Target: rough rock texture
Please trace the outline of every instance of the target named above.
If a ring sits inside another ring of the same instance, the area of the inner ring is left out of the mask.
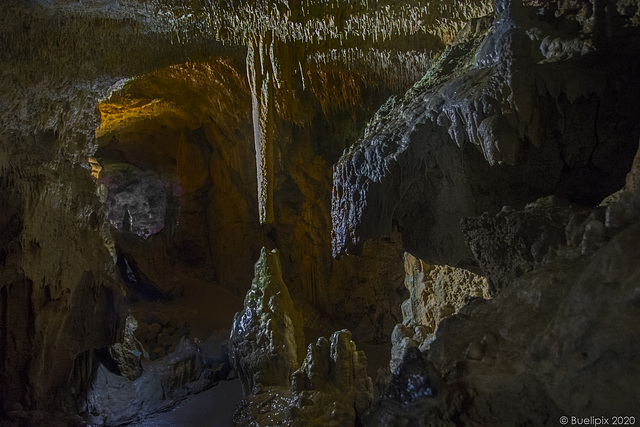
[[[263,247],[260,257],[255,266],[255,275],[251,288],[245,296],[245,309],[235,315],[229,341],[231,362],[242,382],[244,396],[259,393],[264,386],[289,386],[291,374],[298,368],[304,356],[304,337],[302,317],[295,309],[287,288],[283,281],[279,257],[276,250],[268,252]]]
[[[0,128],[0,167],[2,200],[8,200],[7,208],[2,207],[2,224],[10,226],[3,232],[0,295],[1,340],[0,413],[17,402],[26,410],[44,410],[50,412],[77,412],[75,401],[86,389],[97,367],[97,351],[115,343],[126,317],[122,295],[124,286],[116,271],[114,241],[92,177],[88,159],[96,149],[95,130],[100,124],[96,109],[99,99],[105,98],[111,85],[124,76],[139,74],[186,57],[190,51],[198,58],[193,45],[173,46],[168,36],[145,30],[143,20],[104,13],[91,14],[90,8],[67,12],[57,10],[50,4],[11,1],[2,3],[0,29],[1,51]],[[115,42],[120,37],[129,41]]]
[[[638,330],[628,327],[638,321],[640,254],[637,250],[637,240],[640,236],[638,178],[638,151],[624,188],[607,198],[600,208],[591,208],[592,213],[606,211],[604,223],[590,217],[588,210],[579,221],[571,221],[575,216],[575,208],[554,204],[552,199],[539,200],[522,211],[504,210],[498,222],[517,223],[535,223],[545,216],[547,223],[557,220],[566,226],[566,238],[544,250],[545,257],[527,264],[527,270],[519,270],[508,263],[497,264],[506,257],[495,252],[488,257],[497,270],[504,268],[513,276],[492,300],[475,299],[457,314],[441,322],[433,340],[419,350],[406,336],[408,331],[399,326],[393,334],[403,338],[406,347],[402,361],[398,363],[386,393],[366,417],[366,425],[409,425],[472,424],[511,425],[516,424],[555,425],[563,415],[587,418],[594,415],[610,417],[620,413],[636,414],[640,390],[635,379],[638,374]],[[502,233],[478,233],[474,241],[485,247],[507,247],[515,266],[522,266],[522,236],[535,233],[531,227],[528,232],[516,227],[513,236]],[[549,234],[549,228],[538,227],[538,239]],[[479,222],[469,222],[483,228],[484,215]]]
[[[6,0],[0,4],[0,416],[18,424],[47,425],[56,411],[71,413],[90,407],[97,420],[126,420],[165,404],[158,389],[178,397],[209,382],[199,349],[189,345],[182,357],[165,359],[179,340],[198,325],[154,315],[170,304],[178,304],[218,284],[243,295],[250,281],[252,264],[263,246],[280,248],[285,282],[292,295],[352,329],[357,340],[385,341],[401,318],[400,303],[404,299],[402,255],[406,250],[429,262],[446,262],[486,271],[493,286],[507,296],[498,303],[471,304],[451,321],[463,323],[466,310],[477,311],[480,324],[495,331],[465,343],[465,332],[457,327],[432,343],[433,350],[453,348],[444,358],[460,359],[458,347],[474,362],[507,338],[517,341],[538,317],[530,316],[511,328],[505,318],[520,311],[509,295],[511,285],[559,263],[579,263],[616,246],[634,219],[637,197],[623,192],[585,218],[568,219],[555,208],[521,208],[527,203],[550,194],[593,205],[620,187],[638,137],[638,1],[583,1],[496,3],[500,19],[474,19],[421,83],[401,98],[393,98],[375,117],[362,142],[336,167],[335,230],[344,247],[396,230],[404,236],[367,242],[360,257],[330,258],[332,166],[387,96],[404,90],[430,67],[433,57],[461,29],[461,23],[493,10],[489,1],[296,1],[256,2],[139,0]],[[561,377],[591,361],[590,345],[576,340],[576,351],[561,346],[583,333],[566,316],[557,322],[556,332],[566,327],[568,339],[545,338],[534,354],[552,354],[536,363],[507,349],[505,364],[543,381],[557,374],[558,382],[542,383],[559,407],[566,395],[581,399],[581,393],[561,385],[615,377],[616,362],[590,376]],[[448,388],[464,399],[432,415],[446,422],[512,423],[508,386],[525,384],[536,409],[550,405],[525,378],[503,375],[493,413],[487,417],[492,394],[480,370]],[[122,377],[107,353],[125,325],[131,304],[146,320],[137,332],[153,343],[152,361],[134,382]],[[273,400],[267,392],[254,397],[282,404],[284,420],[294,420],[298,408],[324,416],[334,403],[352,424],[362,417],[336,395],[306,389],[297,394],[286,388]],[[421,401],[439,382],[418,377],[430,367],[409,349],[415,368],[401,366],[392,399]],[[576,295],[571,304],[598,318],[588,326],[605,349],[607,317],[626,316],[621,302],[601,316],[592,301],[623,301],[600,285],[585,303]],[[518,244],[511,264],[500,258],[495,239],[473,228],[485,224]],[[251,110],[269,130],[270,150],[256,153]],[[273,221],[260,226],[259,194],[273,207]],[[541,225],[566,236],[547,242],[529,228]],[[636,350],[627,343],[601,355],[603,363]],[[469,242],[483,254],[478,260],[466,245],[458,221],[465,216]],[[349,343],[341,360],[352,360],[359,373],[363,362]],[[256,188],[257,166],[265,159],[266,192]],[[419,342],[425,331],[398,329],[398,335]],[[473,400],[474,415],[465,405],[476,390],[489,396]],[[353,382],[365,397],[368,383],[358,375]],[[636,265],[632,248],[622,241],[630,266]],[[182,305],[184,315],[205,317],[192,307]],[[453,372],[434,356],[431,360],[442,373]],[[495,217],[504,204],[515,208],[508,216]],[[521,286],[527,299],[540,284]],[[367,398],[353,397],[361,411]],[[626,330],[616,323],[611,338]],[[508,224],[519,221],[528,226],[521,230]],[[248,52],[257,61],[247,68]],[[311,369],[300,378],[314,378]]]
[[[312,390],[339,393],[344,397],[344,403],[354,402],[356,413],[362,413],[368,409],[372,402],[372,381],[367,375],[367,361],[363,351],[356,351],[355,343],[351,339],[351,335],[348,330],[334,332],[329,343],[324,337],[319,338],[315,345],[309,344],[307,355],[300,368],[293,374],[292,389],[298,393],[307,390]]]
[[[362,256],[346,256],[332,262],[331,280],[327,291],[326,306],[321,306],[331,319],[350,326],[355,339],[359,342],[376,343],[388,343],[394,326],[402,321],[401,304],[408,295],[403,282],[402,259],[399,250],[400,236],[393,236],[387,241],[370,241],[365,243]],[[314,327],[312,323],[305,320],[305,326]],[[331,255],[328,247],[325,256]]]
[[[406,252],[404,256],[405,275],[405,285],[410,292],[410,297],[402,303],[403,322],[396,325],[391,336],[392,347],[390,365],[391,372],[396,371],[403,359],[406,352],[411,348],[426,348],[433,339],[436,330],[441,321],[453,315],[475,298],[490,298],[488,284],[485,278],[463,269],[446,266],[436,266],[430,265]]]
[[[473,20],[438,59],[428,74],[401,98],[392,98],[379,110],[362,139],[348,150],[335,166],[332,206],[334,255],[357,252],[364,240],[397,230],[403,234],[404,249],[429,262],[472,267],[476,264],[458,226],[460,218],[498,211],[504,205],[521,206],[544,195],[557,194],[578,203],[596,204],[623,184],[640,130],[637,125],[639,88],[633,76],[638,75],[639,41],[635,8],[610,7],[604,12],[597,2],[544,3],[512,1],[498,1],[495,16]]]
[[[102,185],[107,194],[105,205],[109,220],[119,230],[131,232],[146,237],[157,233],[165,227],[165,214],[168,208],[167,186],[170,190],[173,183],[166,183],[160,178],[151,173],[133,169],[124,165],[124,170],[112,170],[102,167],[96,178],[102,176]]]
[[[636,224],[628,227],[593,255],[540,267],[517,279],[494,299],[470,304],[457,315],[442,322],[426,356],[440,373],[420,372],[421,382],[441,381],[440,374],[445,378],[448,394],[434,402],[428,395],[414,403],[420,416],[409,415],[403,400],[396,397],[380,404],[372,413],[369,425],[431,425],[453,421],[465,424],[555,424],[561,415],[590,416],[594,414],[609,416],[620,413],[635,414],[640,391],[635,380],[638,368],[637,329],[627,327],[638,321],[638,252],[635,248],[640,231],[640,227]]]
[[[442,266],[430,265],[406,252],[404,256],[405,274],[405,285],[410,292],[410,298],[403,302],[403,324],[413,328],[421,325],[426,328],[423,333],[433,333],[442,320],[452,315],[474,298],[490,298],[487,282],[485,278],[465,270],[448,266]]]
[[[147,278],[151,286],[170,299],[180,292],[179,276],[191,275],[219,282],[243,295],[249,282],[250,265],[262,246],[281,248],[286,281],[295,299],[305,300],[346,324],[360,340],[384,342],[399,319],[396,290],[402,288],[401,269],[395,244],[373,243],[370,263],[354,259],[337,262],[329,256],[331,165],[356,137],[373,110],[394,91],[406,88],[428,68],[432,55],[452,38],[465,20],[492,10],[488,1],[466,1],[453,8],[445,2],[413,5],[378,4],[373,7],[331,4],[329,14],[319,4],[310,9],[300,3],[247,5],[191,2],[192,15],[177,6],[159,1],[144,6],[142,13],[151,27],[170,28],[166,36],[188,46],[208,37],[241,42],[251,48],[210,46],[219,57],[192,55],[190,61],[168,65],[138,75],[125,74],[98,103],[102,123],[96,131],[98,148],[91,157],[100,195],[107,198],[104,208],[114,226],[120,228],[133,192],[138,195],[131,218],[133,231],[152,236],[146,242],[124,247],[119,237],[117,250]],[[268,179],[262,180],[270,195],[263,203],[272,207],[270,225],[259,228],[258,200],[262,200],[262,184],[255,188],[257,169],[263,170],[261,146],[269,147]],[[124,178],[141,177],[121,188],[109,189],[114,168],[132,170]],[[162,195],[148,177],[158,177],[173,189]],[[151,201],[165,197],[168,203],[162,219]],[[56,10],[75,16],[83,10],[57,3]],[[135,11],[135,4],[120,1],[120,14]],[[260,16],[265,28],[254,28],[247,16]],[[154,218],[150,227],[135,217],[147,213]],[[372,265],[385,265],[382,275],[373,271]],[[372,282],[364,292],[355,284]],[[251,130],[251,110],[256,116],[253,134]],[[390,45],[390,37],[399,37],[397,45]],[[261,144],[264,133],[272,143]]]
[[[363,351],[357,351],[349,331],[343,330],[334,333],[328,342],[323,336],[314,344],[309,345],[306,357],[298,370],[293,373],[291,387],[267,387],[260,393],[250,395],[240,402],[234,416],[234,424],[238,426],[252,426],[275,425],[298,426],[328,425],[337,427],[353,425],[358,422],[369,408],[373,399],[373,386],[371,378],[367,374],[367,360]]]
[[[315,344],[310,344],[304,359],[304,336],[301,317],[295,310],[283,280],[277,251],[267,252],[264,248],[255,268],[255,278],[245,300],[245,308],[236,314],[229,341],[230,347],[230,360],[242,383],[245,399],[239,403],[233,423],[240,426],[283,425],[299,426],[316,425],[328,425],[337,426],[350,425],[370,407],[373,399],[373,386],[371,378],[367,374],[367,360],[363,351],[357,351],[350,332],[346,330],[334,332],[329,343],[324,337],[320,337]]]
[[[91,423],[108,426],[125,424],[141,419],[152,413],[169,410],[190,394],[203,391],[226,379],[231,369],[226,352],[221,350],[225,347],[224,342],[217,341],[218,347],[208,340],[208,346],[201,343],[192,343],[186,338],[171,353],[150,363],[146,359],[139,376],[133,380],[112,371],[109,363],[100,363],[85,398],[77,402],[80,409]]]
[[[259,248],[247,248],[234,243],[238,241],[261,241],[255,212],[256,192],[254,186],[253,155],[250,144],[250,101],[248,87],[237,60],[232,58],[213,58],[165,67],[118,84],[107,99],[100,102],[101,124],[97,131],[99,147],[95,156],[104,166],[97,179],[98,187],[104,185],[108,191],[105,207],[113,224],[118,227],[125,202],[116,203],[138,188],[143,189],[137,203],[146,206],[143,213],[166,198],[166,204],[157,216],[163,228],[143,242],[127,238],[118,238],[118,249],[127,254],[152,283],[165,293],[170,293],[183,277],[201,278],[226,284],[230,289],[250,281],[252,256]],[[133,228],[139,227],[136,215],[133,211]],[[162,190],[149,192],[152,182]]]
[[[553,197],[548,197],[529,204],[521,211],[516,211],[512,208],[505,207],[496,215],[486,213],[479,217],[466,218],[461,221],[461,228],[467,242],[482,269],[489,279],[492,292],[496,292],[507,286],[517,277],[548,261],[558,255],[558,251],[567,251],[566,247],[576,248],[585,253],[591,253],[604,243],[607,232],[604,224],[606,207],[595,209],[569,205],[566,201]]]
[[[134,333],[138,326],[137,320],[133,316],[129,315],[126,320],[124,332],[124,339],[122,343],[116,343],[109,348],[109,353],[117,365],[121,375],[132,382],[142,375],[142,368],[140,360],[144,351],[141,344],[139,349]]]

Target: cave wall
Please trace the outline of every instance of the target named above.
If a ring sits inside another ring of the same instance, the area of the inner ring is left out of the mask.
[[[365,134],[341,159],[334,175],[334,250],[338,253],[356,253],[366,238],[400,230],[412,264],[418,255],[427,262],[461,264],[485,275],[488,298],[469,298],[457,313],[440,321],[433,335],[424,340],[423,331],[398,324],[393,334],[392,372],[388,386],[362,423],[373,426],[428,425],[544,425],[614,422],[615,413],[637,413],[636,353],[637,289],[638,196],[637,191],[638,112],[636,100],[637,83],[638,3],[542,2],[496,2],[496,15],[488,22],[472,21],[421,82],[399,99],[393,99],[381,109]],[[443,295],[417,306],[410,300],[410,314],[437,307],[451,297]],[[496,60],[507,67],[486,81]],[[453,281],[446,289],[450,292],[466,289]],[[502,106],[497,115],[489,106],[495,101]],[[512,79],[513,85],[503,86],[495,82]],[[437,288],[428,294],[437,297]]]
[[[594,205],[621,187],[631,164],[639,131],[636,125],[638,88],[633,79],[638,69],[636,9],[609,7],[606,15],[589,2],[536,5],[528,2],[497,2],[498,15],[472,20],[438,59],[431,70],[402,97],[391,98],[377,113],[363,137],[342,156],[335,169],[332,205],[334,254],[357,253],[363,240],[396,231],[402,232],[405,249],[423,260],[475,269],[476,264],[458,226],[461,218],[499,210],[504,206],[522,206],[542,196],[555,194],[576,203]]]
[[[251,267],[261,244],[280,247],[293,295],[356,326],[365,317],[359,334],[373,340],[385,338],[399,313],[397,289],[402,287],[401,253],[394,242],[371,243],[371,265],[353,259],[331,260],[329,253],[331,165],[357,135],[369,115],[391,92],[404,89],[427,69],[434,52],[452,39],[464,20],[492,10],[487,1],[467,1],[454,8],[445,2],[431,2],[430,9],[397,7],[393,2],[375,7],[332,5],[328,15],[320,4],[230,5],[221,2],[129,1],[3,1],[0,16],[1,71],[0,162],[2,213],[1,269],[2,409],[22,408],[75,412],[73,395],[82,392],[95,369],[95,352],[119,340],[132,290],[117,267],[124,254],[137,259],[137,267],[163,296],[174,297],[181,292],[171,268],[195,271],[198,278],[222,281],[243,290],[249,286]],[[152,162],[160,181],[176,183],[175,178],[188,175],[180,194],[183,209],[166,216],[163,230],[149,247],[114,230],[105,203],[109,196],[99,174],[122,160],[140,168]],[[246,47],[270,33],[279,41],[277,51],[266,52],[278,74],[285,71],[284,85],[272,79],[275,145],[274,156],[274,215],[281,222],[274,229],[257,227],[257,188],[246,183],[257,174],[253,160],[248,83],[252,80],[245,73]],[[170,100],[187,99],[188,106],[140,103],[107,112],[105,101],[121,95],[134,97],[130,78],[153,75],[159,69],[161,77],[142,79],[141,94]],[[212,88],[198,86],[199,82],[213,80],[227,90],[214,99],[199,97]],[[106,116],[133,113],[129,122],[112,127]],[[228,114],[213,119],[192,113],[226,109]],[[369,304],[333,305],[357,295]],[[139,146],[132,151],[104,148],[129,142]],[[372,265],[385,264],[385,275],[376,275]],[[185,77],[194,79],[190,84],[174,84]],[[172,84],[162,84],[163,71]],[[173,256],[180,262],[164,263]]]
[[[2,222],[8,226],[3,232],[2,291],[2,411],[13,409],[16,402],[26,409],[38,409],[53,412],[76,412],[74,393],[80,393],[93,373],[93,352],[111,344],[117,339],[124,313],[122,283],[115,271],[115,249],[91,174],[88,158],[96,148],[94,131],[101,122],[96,110],[97,102],[106,96],[110,87],[123,76],[139,74],[162,64],[183,60],[193,47],[172,45],[169,36],[143,31],[144,23],[135,17],[62,11],[32,3],[9,2],[2,5],[2,111],[0,115],[0,172],[2,176]],[[138,43],[131,40],[138,33]]]

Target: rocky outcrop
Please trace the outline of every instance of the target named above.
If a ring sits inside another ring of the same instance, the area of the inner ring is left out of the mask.
[[[602,245],[605,231],[604,222],[605,208],[592,209],[571,205],[564,200],[552,197],[537,200],[527,205],[524,210],[518,211],[506,206],[496,215],[486,213],[479,217],[465,218],[461,221],[461,230],[468,244],[490,282],[491,289],[494,293],[507,286],[516,278],[538,266],[547,262],[561,251],[561,246],[581,249],[584,232],[587,225],[591,229],[595,227],[602,231],[601,242],[596,242],[597,236],[588,236],[584,241],[585,251],[591,253],[596,247],[590,249],[587,245]]]
[[[113,361],[106,360],[99,364],[86,394],[78,403],[79,410],[94,424],[110,426],[120,425],[143,419],[150,414],[171,409],[191,394],[198,393],[215,385],[222,380],[226,380],[231,369],[225,341],[219,341],[219,337],[212,337],[203,343],[199,341],[193,343],[187,339],[183,339],[175,349],[164,357],[151,362],[145,354],[143,366],[140,367],[141,356],[136,360],[138,368],[135,373],[139,376],[135,378],[125,375],[132,370],[123,369],[122,357],[114,357],[118,369],[113,370]]]
[[[632,170],[627,178],[625,188],[606,198],[597,208],[588,208],[569,204],[564,200],[553,197],[543,198],[529,204],[520,212],[506,206],[496,216],[486,213],[479,217],[462,219],[461,228],[466,240],[483,270],[488,276],[492,290],[496,292],[508,286],[514,279],[535,268],[560,259],[573,259],[583,255],[590,255],[599,249],[622,229],[638,220],[638,209],[636,183],[637,155]]]
[[[457,420],[442,413],[440,407],[447,407],[448,389],[439,372],[416,347],[410,347],[403,354],[400,364],[393,374],[384,393],[364,419],[363,425],[370,426],[386,426],[407,425],[418,426],[455,424]]]
[[[234,424],[238,426],[261,426],[266,424],[300,426],[319,425],[340,426],[355,425],[369,407],[373,399],[373,388],[371,379],[366,375],[366,358],[362,351],[357,351],[348,331],[344,330],[334,333],[330,342],[321,337],[316,344],[310,344],[306,358],[299,370],[293,374],[293,383],[290,389],[282,387],[268,387],[263,393],[252,395],[241,401],[234,416]]]
[[[398,230],[403,234],[404,249],[429,262],[473,268],[476,263],[459,229],[460,218],[498,212],[503,205],[522,206],[542,196],[556,194],[578,203],[595,205],[623,184],[640,130],[636,124],[638,86],[631,77],[638,72],[638,34],[634,12],[627,8],[610,8],[606,16],[588,1],[559,4],[512,1],[499,1],[494,16],[471,21],[420,82],[400,98],[392,98],[376,114],[363,138],[346,152],[335,167],[332,206],[334,255],[358,252],[363,241]]]
[[[292,387],[266,387],[262,393],[252,394],[239,403],[234,416],[234,424],[238,426],[286,425],[302,427],[312,425],[347,426],[358,422],[369,408],[373,400],[373,386],[371,378],[367,376],[367,360],[363,351],[358,351],[347,329],[333,333],[330,342],[321,336],[315,344],[309,344],[307,355],[300,368],[292,374]]]
[[[431,425],[453,421],[464,424],[508,424],[528,422],[536,425],[556,422],[563,415],[588,417],[596,413],[608,416],[636,411],[633,403],[639,398],[637,385],[633,379],[637,374],[637,331],[626,326],[638,321],[637,298],[638,252],[634,249],[640,230],[638,223],[624,227],[611,241],[605,243],[591,255],[581,255],[571,259],[556,259],[515,279],[493,300],[476,300],[439,325],[435,338],[422,355],[417,356],[417,348],[409,349],[392,380],[392,384],[405,384],[398,389],[406,391],[408,382],[441,385],[410,399],[397,394],[398,386],[391,386],[386,396],[371,412],[366,425]],[[414,376],[405,374],[408,369]]]
[[[640,230],[637,224],[626,229],[594,255],[539,268],[517,279],[495,299],[470,305],[457,315],[441,324],[426,356],[446,379],[450,390],[456,390],[433,413],[445,414],[442,419],[457,419],[464,423],[489,423],[506,424],[528,422],[535,424],[554,422],[566,414],[587,417],[596,413],[606,416],[636,411],[633,403],[638,399],[638,388],[633,379],[637,374],[637,332],[625,326],[637,321],[637,251],[633,249]],[[424,415],[416,425],[433,425],[433,415]],[[401,425],[406,416],[393,411],[395,425]],[[384,409],[374,417],[388,420],[388,409]],[[417,406],[423,408],[433,404],[428,398]]]
[[[372,381],[367,374],[367,364],[366,357],[363,351],[357,351],[355,343],[351,339],[351,335],[348,330],[334,332],[329,343],[324,337],[319,338],[316,344],[309,344],[307,355],[301,366],[293,375],[292,390],[299,394],[305,391],[319,391],[331,394],[343,396],[343,400],[338,400],[338,405],[345,406],[338,411],[350,414],[351,409],[355,409],[356,413],[361,414],[369,408],[373,399]],[[317,419],[317,416],[310,416],[311,419]],[[354,401],[354,407],[350,403]]]
[[[142,367],[140,362],[144,349],[136,340],[134,333],[138,326],[137,320],[133,316],[129,315],[126,320],[124,332],[124,339],[122,343],[116,343],[109,348],[109,354],[117,364],[120,374],[128,380],[133,381],[137,379],[142,373]],[[148,354],[145,356],[148,358]]]
[[[400,325],[393,334],[404,347],[386,393],[368,414],[367,425],[435,425],[452,422],[464,424],[507,424],[530,423],[536,425],[560,422],[560,416],[590,417],[597,413],[607,418],[619,413],[632,413],[640,392],[633,378],[637,375],[638,332],[626,326],[638,321],[638,292],[639,256],[635,243],[640,234],[637,176],[639,152],[627,177],[625,187],[606,199],[600,208],[578,208],[543,199],[520,211],[504,209],[495,222],[513,225],[484,233],[486,215],[466,225],[476,224],[478,232],[472,241],[486,248],[504,248],[486,256],[495,268],[488,271],[508,271],[511,277],[493,300],[474,299],[456,314],[440,323],[432,340],[418,349],[409,329]],[[539,253],[525,245],[526,237],[536,234],[538,238],[527,240],[535,243],[545,236],[557,236],[552,245],[534,245],[545,255],[525,262],[522,255]],[[552,234],[547,226],[514,227],[513,224],[537,224],[554,224]],[[594,213],[605,221],[594,218]]]
[[[430,265],[406,252],[404,257],[405,275],[405,286],[410,292],[410,297],[402,303],[403,322],[396,325],[391,336],[392,347],[390,365],[391,372],[395,372],[400,365],[406,352],[411,348],[427,349],[434,336],[437,328],[441,321],[453,315],[475,298],[490,298],[487,279],[463,269],[446,266],[438,266]]]
[[[304,354],[304,337],[302,317],[295,309],[287,288],[283,281],[280,263],[277,251],[268,251],[263,248],[255,267],[255,275],[251,288],[245,298],[245,309],[235,315],[229,341],[231,362],[242,382],[244,396],[259,393],[264,386],[289,386],[291,374],[299,367]]]
[[[363,351],[357,351],[350,332],[346,330],[334,332],[329,343],[323,336],[314,344],[309,344],[306,358],[302,359],[304,338],[301,318],[294,308],[286,287],[282,281],[280,265],[277,251],[267,252],[264,248],[256,265],[254,282],[246,297],[244,310],[236,314],[230,337],[230,360],[242,382],[245,399],[240,402],[234,417],[234,424],[241,426],[280,425],[302,426],[324,424],[337,426],[352,425],[369,407],[373,399],[373,386],[371,378],[367,376],[367,361]]]
[[[488,286],[485,278],[463,269],[446,266],[430,265],[406,252],[404,256],[405,276],[405,285],[410,293],[410,298],[403,302],[403,324],[412,328],[420,326],[425,328],[423,333],[433,333],[442,320],[452,315],[474,298],[490,298]]]

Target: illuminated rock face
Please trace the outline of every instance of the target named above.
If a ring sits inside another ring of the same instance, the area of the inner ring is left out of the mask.
[[[405,274],[405,286],[410,291],[409,298],[402,303],[403,322],[396,325],[391,336],[392,347],[390,365],[391,372],[395,372],[399,367],[406,352],[413,347],[423,350],[427,349],[434,338],[438,325],[475,299],[488,299],[491,295],[488,281],[483,277],[464,269],[447,266],[430,265],[406,252],[404,256]]]
[[[103,170],[99,183],[104,185],[107,191],[107,196],[105,204],[109,220],[118,230],[131,232],[146,238],[161,231],[165,226],[165,219],[167,215],[168,203],[177,203],[169,199],[174,195],[172,182],[165,182],[154,174],[140,170],[125,171],[111,174],[108,170]],[[175,185],[179,190],[179,184]]]
[[[251,288],[246,296],[244,309],[236,314],[229,341],[231,363],[241,379],[245,398],[239,405],[234,418],[234,424],[240,426],[282,425],[305,426],[318,424],[340,426],[353,425],[357,418],[361,418],[371,405],[373,398],[373,387],[371,378],[367,374],[367,360],[363,351],[357,351],[349,330],[343,330],[333,333],[330,342],[321,336],[315,344],[310,344],[304,358],[304,334],[302,330],[302,317],[294,308],[286,286],[283,282],[278,252],[262,249],[260,258],[255,267],[255,277]]]
[[[88,159],[94,156],[97,148],[95,132],[101,122],[95,106],[109,94],[109,88],[121,78],[146,73],[158,67],[185,61],[190,51],[196,59],[206,52],[195,53],[194,44],[177,46],[161,34],[141,30],[145,25],[137,19],[121,20],[108,9],[94,15],[93,4],[70,11],[60,11],[61,2],[10,2],[2,3],[0,31],[3,42],[0,120],[0,171],[3,203],[0,215],[3,225],[0,297],[0,359],[0,410],[2,419],[19,402],[25,410],[44,410],[51,414],[76,412],[76,398],[81,397],[95,372],[97,351],[114,344],[125,322],[124,283],[117,272],[115,242],[101,198],[104,194],[97,189]],[[49,424],[50,419],[35,424]]]
[[[302,328],[302,316],[295,310],[287,288],[282,279],[280,262],[276,251],[268,252],[263,247],[260,257],[255,267],[255,274],[252,286],[245,298],[245,309],[235,315],[230,337],[230,359],[242,382],[245,396],[258,393],[266,386],[289,386],[291,373],[300,365],[304,349],[304,334]]]
[[[635,15],[613,10],[610,17],[600,17],[587,2],[556,10],[556,5],[526,6],[515,2],[500,2],[495,21],[490,17],[472,21],[438,59],[431,70],[402,98],[392,99],[379,110],[362,138],[347,151],[335,166],[332,205],[334,255],[358,252],[363,240],[396,230],[402,232],[404,249],[430,262],[473,267],[475,263],[458,227],[461,218],[499,210],[505,205],[521,206],[544,195],[557,194],[577,203],[596,204],[622,185],[640,131],[632,118],[637,116],[637,85],[630,79],[638,65],[636,30],[619,29],[603,33],[591,23],[609,19],[632,24]],[[573,40],[582,47],[578,50],[560,49],[563,41]],[[548,51],[550,42],[556,46],[553,54]],[[585,19],[595,13],[593,21]]]
[[[120,425],[140,420],[149,414],[172,409],[189,394],[200,392],[227,378],[230,369],[228,357],[221,361],[215,361],[220,355],[209,351],[202,343],[192,343],[187,339],[183,339],[170,354],[154,361],[147,360],[144,367],[136,369],[136,378],[126,376],[132,372],[127,370],[119,372],[123,375],[113,372],[113,368],[107,364],[100,363],[92,377],[86,394],[79,397],[77,404],[80,410],[92,424],[105,425]],[[122,364],[123,359],[117,358],[120,369],[124,366],[133,367],[131,363]],[[118,350],[111,350],[112,354],[123,354]]]
[[[410,298],[403,302],[403,324],[412,328],[421,327],[425,328],[421,333],[433,333],[442,320],[452,315],[474,298],[489,298],[490,294],[486,279],[467,270],[444,266],[430,265],[406,252],[404,256],[405,274],[405,285],[410,293]]]

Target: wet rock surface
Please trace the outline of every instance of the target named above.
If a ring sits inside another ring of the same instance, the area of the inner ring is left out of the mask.
[[[244,309],[235,316],[229,340],[231,362],[241,380],[245,396],[258,393],[263,386],[289,386],[291,375],[301,362],[304,351],[304,335],[301,315],[296,311],[286,286],[283,281],[279,257],[277,251],[267,251],[263,248],[255,267],[255,276],[251,288],[246,296]]]
[[[234,416],[234,424],[240,426],[280,425],[303,426],[320,424],[340,426],[351,425],[359,419],[371,405],[373,398],[373,386],[371,378],[367,374],[367,360],[363,351],[357,351],[349,330],[336,331],[328,342],[323,336],[309,346],[304,357],[304,336],[301,317],[294,309],[286,287],[283,283],[278,254],[275,250],[270,252],[263,249],[255,268],[255,276],[252,286],[246,296],[244,310],[236,314],[230,337],[230,360],[243,385],[244,399],[239,403]]]
[[[284,425],[297,426],[320,425],[340,426],[353,425],[361,420],[373,401],[373,386],[371,378],[367,374],[367,360],[363,351],[357,351],[349,331],[343,330],[334,333],[328,342],[323,336],[314,344],[309,345],[306,357],[299,369],[292,374],[292,384],[290,388],[273,386],[264,388],[261,392],[247,396],[239,403],[234,416],[234,425],[241,426]]]

